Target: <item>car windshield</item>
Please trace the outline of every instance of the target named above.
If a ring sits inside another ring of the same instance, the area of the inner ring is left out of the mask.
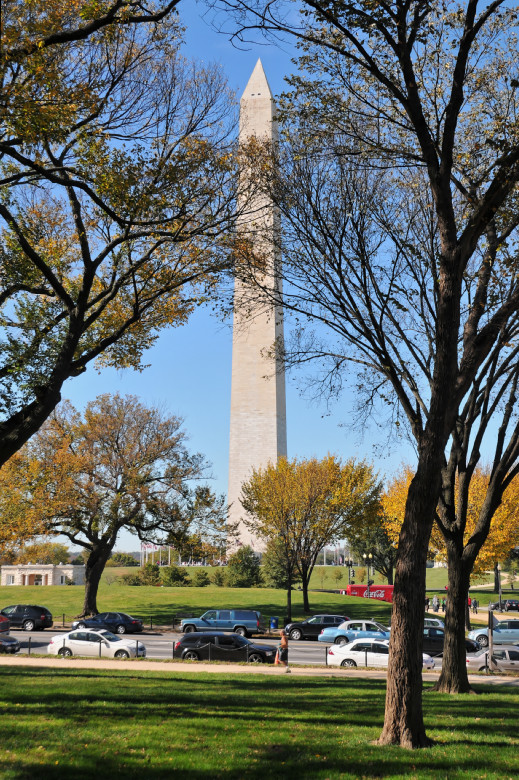
[[[121,637],[117,636],[110,632],[106,630],[98,632],[103,636],[103,638],[110,642],[117,642],[121,641]]]
[[[381,631],[386,632],[386,627],[379,623],[374,623],[370,625],[369,624],[369,629],[372,630],[377,630]]]

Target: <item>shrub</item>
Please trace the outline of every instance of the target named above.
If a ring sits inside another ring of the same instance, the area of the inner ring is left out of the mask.
[[[193,577],[192,585],[195,587],[204,587],[210,585],[210,580],[209,576],[205,570],[197,570]]]
[[[174,566],[162,567],[161,572],[162,584],[169,587],[176,586],[186,586],[190,585],[190,579],[187,572],[182,567]]]
[[[226,579],[225,573],[221,568],[217,568],[213,573],[211,579],[213,584],[218,587],[224,587]]]
[[[141,581],[142,585],[158,585],[162,584],[160,572],[160,568],[157,564],[147,563],[142,568],[139,574]]]
[[[142,579],[141,581],[140,573],[129,573],[120,577],[119,579],[122,584],[132,586],[139,586],[143,584]]]
[[[129,554],[120,552],[116,552],[107,560],[106,566],[111,567],[124,566],[128,566],[134,567],[139,566],[139,561],[133,556]]]

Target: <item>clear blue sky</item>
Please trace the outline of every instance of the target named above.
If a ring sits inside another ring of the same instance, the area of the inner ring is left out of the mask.
[[[230,323],[226,326],[213,319],[206,311],[198,311],[184,328],[166,331],[143,359],[150,366],[142,373],[107,370],[98,373],[90,366],[85,374],[68,382],[62,394],[80,408],[101,393],[132,393],[148,404],[159,404],[172,413],[183,417],[192,450],[202,452],[212,464],[213,479],[212,486],[218,492],[227,493],[232,331]],[[288,455],[302,457],[323,456],[330,451],[344,458],[354,457],[371,461],[382,476],[395,472],[403,460],[414,461],[411,449],[403,445],[388,452],[374,452],[374,444],[385,441],[388,432],[374,428],[353,433],[342,425],[350,420],[351,397],[346,396],[329,411],[324,405],[310,404],[299,395],[297,384],[301,377],[295,374],[287,378]],[[262,62],[273,93],[277,94],[286,89],[283,80],[294,68],[290,60],[294,53],[277,47],[258,44],[242,49],[235,48],[225,36],[217,33],[199,17],[205,5],[185,0],[179,5],[181,18],[186,27],[185,56],[221,64],[231,87],[240,97],[259,56]],[[116,548],[120,550],[138,549],[138,541],[125,533]]]

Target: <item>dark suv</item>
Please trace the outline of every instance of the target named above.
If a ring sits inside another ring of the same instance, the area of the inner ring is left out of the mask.
[[[35,629],[42,629],[52,627],[53,623],[52,614],[47,608],[35,605],[11,605],[0,610],[0,614],[9,619],[12,628],[22,628],[27,631],[31,631]]]
[[[201,660],[211,660],[226,661],[230,663],[244,662],[261,663],[274,663],[277,648],[272,645],[260,645],[238,634],[219,632],[195,632],[186,634],[175,644],[174,651],[176,657],[180,656],[184,660],[196,661]]]

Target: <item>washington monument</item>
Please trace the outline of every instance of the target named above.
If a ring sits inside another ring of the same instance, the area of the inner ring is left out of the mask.
[[[280,353],[283,342],[283,321],[281,307],[254,302],[259,297],[250,286],[237,279],[235,283],[234,304],[228,502],[231,506],[229,518],[232,523],[239,521],[239,540],[242,545],[249,545],[258,552],[263,550],[264,544],[241,522],[245,514],[240,502],[241,486],[250,476],[252,469],[264,467],[287,453],[286,430],[285,378]],[[258,60],[240,101],[240,121],[239,140],[242,147],[253,136],[262,141],[275,143],[277,139],[274,101],[260,60]],[[275,240],[279,227],[279,218],[271,201],[265,196],[256,196],[247,207],[247,218],[242,218],[237,229],[252,242],[253,246],[267,261],[262,277],[263,284],[279,286],[276,269],[279,258]]]

